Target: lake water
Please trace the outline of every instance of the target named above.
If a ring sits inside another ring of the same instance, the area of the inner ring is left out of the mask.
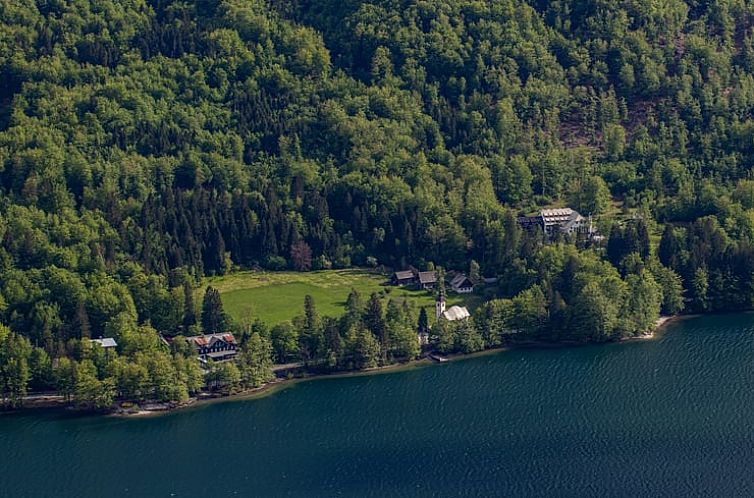
[[[695,318],[670,326],[658,340],[567,349],[514,351],[391,374],[303,382],[266,398],[216,404],[153,419],[121,419],[37,414],[0,417],[0,495],[11,497],[214,497],[237,496],[282,497],[425,497],[754,496],[754,314]]]

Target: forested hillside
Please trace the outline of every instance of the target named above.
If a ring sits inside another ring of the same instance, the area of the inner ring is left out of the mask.
[[[502,343],[507,330],[522,331],[539,338],[607,338],[646,331],[662,305],[665,312],[749,309],[754,302],[754,3],[749,0],[495,0],[269,0],[4,0],[0,8],[0,319],[11,331],[0,332],[6,372],[2,396],[17,396],[19,370],[39,389],[90,381],[92,392],[110,391],[110,380],[123,395],[177,399],[202,387],[189,353],[162,351],[157,337],[199,332],[192,294],[202,277],[251,268],[307,270],[371,265],[464,268],[476,260],[483,275],[500,277],[499,295],[476,316],[479,335],[470,346],[462,331],[444,349],[476,349]],[[387,329],[367,312],[330,328],[306,317],[294,324],[293,358],[322,358],[339,365],[344,343],[385,361],[392,356]],[[520,230],[515,218],[544,206],[568,206],[593,216],[609,241],[600,249],[562,239],[546,245],[540,235]],[[106,335],[118,339],[121,365],[88,351],[86,338]],[[246,360],[271,340],[269,331],[235,325],[249,351]],[[414,311],[394,309],[393,315],[414,328]],[[259,384],[255,374],[244,372],[244,384]],[[30,356],[28,369],[12,359]],[[167,385],[180,385],[179,392],[164,392]]]

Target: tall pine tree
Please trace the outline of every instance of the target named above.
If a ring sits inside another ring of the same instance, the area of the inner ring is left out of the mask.
[[[184,299],[184,311],[183,324],[184,334],[187,334],[192,326],[196,325],[196,312],[193,294],[193,290],[188,280],[186,280],[183,285]]]
[[[201,316],[201,321],[202,327],[205,333],[216,333],[225,332],[229,324],[226,316],[224,312],[222,303],[219,291],[213,287],[209,286],[206,291],[204,297]]]

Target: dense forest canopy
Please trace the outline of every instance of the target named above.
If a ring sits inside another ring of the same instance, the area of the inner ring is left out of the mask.
[[[596,338],[646,331],[656,311],[748,309],[754,302],[754,30],[754,3],[748,0],[499,0],[268,0],[5,0],[0,5],[0,320],[11,328],[0,335],[16,356],[36,355],[33,383],[49,385],[39,364],[54,364],[60,381],[71,357],[79,378],[103,383],[120,375],[106,359],[90,359],[82,338],[116,336],[125,370],[152,380],[155,394],[160,364],[190,392],[199,388],[181,354],[160,351],[157,331],[169,337],[201,330],[191,294],[202,277],[248,268],[308,270],[382,264],[395,268],[432,265],[465,270],[474,259],[484,275],[501,277],[498,296],[479,311],[477,335],[457,330],[436,339],[444,349],[472,350],[500,343],[511,329],[551,338],[578,335]],[[386,361],[394,352],[373,301],[371,319],[342,322],[338,333],[314,316],[248,335],[257,350],[272,340],[277,358],[319,356],[336,363],[342,343]],[[541,236],[520,230],[515,216],[567,204],[594,218],[609,242],[601,249],[567,240],[545,244]],[[416,324],[415,310],[392,309],[392,321]]]

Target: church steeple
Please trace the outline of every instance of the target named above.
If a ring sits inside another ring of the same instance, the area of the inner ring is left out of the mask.
[[[436,302],[436,319],[440,319],[445,311],[446,309],[446,304],[444,292],[439,292]]]

